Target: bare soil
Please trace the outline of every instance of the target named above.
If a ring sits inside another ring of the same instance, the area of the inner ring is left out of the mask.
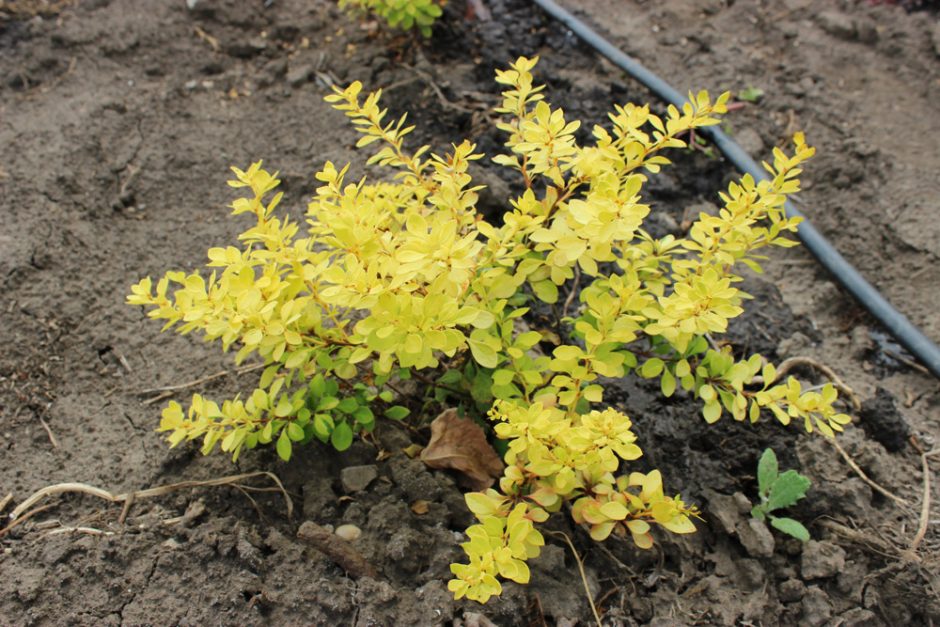
[[[281,172],[288,197],[299,207],[316,186],[311,175],[326,160],[353,161],[354,132],[321,101],[330,84],[358,80],[382,88],[394,112],[412,111],[420,139],[440,149],[467,136],[492,155],[502,143],[487,112],[499,99],[492,72],[521,54],[542,56],[539,72],[553,101],[574,117],[599,122],[614,103],[651,100],[648,94],[523,0],[490,0],[491,21],[465,20],[463,2],[453,1],[432,40],[423,42],[348,19],[322,0],[208,0],[141,3],[133,0],[26,1],[0,2],[0,317],[0,497],[14,495],[4,514],[34,491],[59,482],[82,482],[116,492],[262,470],[280,476],[296,507],[289,518],[282,494],[223,487],[183,490],[123,507],[90,496],[66,495],[0,537],[0,623],[14,625],[204,624],[507,625],[592,623],[576,563],[565,544],[552,536],[527,588],[508,584],[502,597],[484,606],[454,601],[446,589],[449,563],[460,557],[460,534],[471,521],[455,477],[408,458],[401,449],[427,440],[427,429],[380,425],[375,442],[358,442],[343,456],[312,446],[285,465],[270,451],[251,452],[234,465],[222,455],[203,457],[191,446],[169,450],[155,429],[161,405],[148,390],[196,380],[232,368],[227,358],[195,338],[165,334],[123,301],[130,285],[142,276],[201,265],[207,247],[232,242],[241,225],[228,217],[228,167],[260,159]],[[857,425],[838,441],[867,476],[909,504],[903,508],[867,485],[828,442],[773,423],[705,425],[689,400],[662,400],[655,387],[638,381],[612,382],[612,400],[633,418],[645,452],[642,468],[661,467],[670,489],[701,505],[705,515],[697,534],[679,538],[660,535],[658,547],[644,552],[613,540],[599,546],[561,517],[548,527],[572,536],[605,625],[902,625],[940,622],[936,480],[925,493],[921,458],[909,437],[930,451],[940,437],[940,389],[809,257],[799,248],[774,255],[764,275],[746,280],[755,299],[728,336],[739,352],[759,351],[774,360],[806,356],[832,367],[864,402]],[[763,98],[727,116],[727,127],[758,158],[801,129],[820,152],[807,169],[800,206],[840,250],[929,336],[940,340],[940,152],[940,28],[936,14],[854,1],[570,0],[567,5],[680,89],[763,90]],[[690,207],[700,211],[736,173],[706,150],[676,154],[676,166],[650,181],[654,231],[681,233]],[[767,445],[815,483],[795,513],[815,539],[805,545],[749,523],[745,500],[756,495],[756,460]],[[354,545],[380,575],[355,579],[295,536],[305,520],[327,525],[355,524],[364,532]],[[221,398],[248,389],[254,374],[220,376],[188,390]],[[478,173],[494,192],[484,202],[494,215],[504,207],[509,185],[492,172]],[[343,468],[374,465],[378,477],[360,491],[340,480]],[[925,495],[930,503],[925,537],[912,552]]]

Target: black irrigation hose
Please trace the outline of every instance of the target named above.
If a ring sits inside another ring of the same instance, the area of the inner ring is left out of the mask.
[[[787,201],[785,208],[787,217],[804,217],[797,234],[800,240],[816,258],[855,299],[893,335],[905,348],[928,368],[936,377],[940,378],[940,349],[904,316],[891,305],[826,239],[793,204]],[[563,24],[583,41],[667,102],[680,107],[687,100],[668,83],[617,48],[588,26],[552,0],[533,0],[549,15]],[[702,128],[697,131],[709,138],[740,171],[750,174],[758,180],[769,178],[765,172],[740,146],[715,126]]]

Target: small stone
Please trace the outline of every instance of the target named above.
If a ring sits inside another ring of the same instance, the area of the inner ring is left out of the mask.
[[[169,538],[161,544],[162,547],[169,550],[174,550],[178,549],[182,544],[173,538]]]
[[[347,541],[352,542],[358,539],[363,534],[360,528],[351,524],[344,524],[336,528],[335,535]]]
[[[374,465],[367,465],[365,466],[352,466],[345,468],[341,471],[341,483],[345,492],[350,493],[358,492],[364,490],[374,480],[378,477],[378,468]]]
[[[244,59],[253,57],[263,52],[267,49],[267,42],[260,38],[255,38],[248,40],[237,40],[226,44],[224,47],[225,52],[231,56]]]
[[[297,87],[309,81],[311,76],[314,74],[314,68],[310,65],[305,64],[290,68],[286,75],[286,80],[291,87]]]
[[[459,623],[455,621],[455,626],[459,625],[462,627],[496,627],[496,625],[485,616],[483,614],[476,612],[464,612],[463,615],[462,621]]]
[[[703,12],[707,15],[714,15],[722,11],[725,7],[725,2],[722,0],[703,0],[699,3]]]
[[[738,524],[736,530],[741,543],[751,556],[756,557],[769,557],[773,555],[776,541],[764,522],[754,518],[750,518]]]
[[[786,603],[793,603],[801,600],[806,592],[806,587],[802,581],[798,579],[792,578],[781,583],[778,591],[778,595],[781,602]]]
[[[196,89],[198,85],[198,81],[194,80],[189,80],[191,81],[187,81],[184,85],[184,88],[189,91],[192,91]]]
[[[828,596],[822,589],[817,586],[810,586],[807,590],[802,600],[802,620],[801,624],[811,627],[819,627],[827,622],[830,618],[832,614],[831,602]]]
[[[804,579],[815,579],[832,577],[841,572],[845,565],[845,551],[840,547],[828,541],[818,541],[810,540],[804,547],[801,566],[802,575]]]
[[[288,61],[284,58],[278,58],[270,61],[263,66],[263,73],[268,76],[279,79],[285,76],[288,70]]]
[[[736,532],[736,527],[742,520],[733,497],[715,492],[707,488],[703,493],[708,502],[707,513],[712,516],[723,530],[729,535],[734,535]]]
[[[750,516],[750,513],[753,506],[749,499],[742,492],[735,492],[732,496],[739,512],[744,515]]]
[[[764,142],[760,135],[752,128],[746,127],[735,133],[735,141],[750,155],[756,158],[760,158],[764,151]]]
[[[792,22],[784,22],[779,24],[779,28],[782,35],[787,39],[794,39],[798,37],[799,33],[799,26]]]
[[[817,14],[816,19],[818,25],[827,33],[842,40],[853,40],[856,36],[856,27],[851,17],[843,13],[832,11],[824,11]]]

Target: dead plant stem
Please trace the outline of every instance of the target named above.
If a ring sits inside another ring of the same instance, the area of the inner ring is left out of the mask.
[[[568,545],[577,564],[584,589],[594,617],[598,627],[603,627],[602,622],[594,602],[592,594],[589,587],[586,575],[581,558],[568,535],[562,532],[552,531],[550,534],[563,537]]]

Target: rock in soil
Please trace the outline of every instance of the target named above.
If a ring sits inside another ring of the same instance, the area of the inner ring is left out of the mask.
[[[378,468],[374,465],[366,465],[364,466],[353,466],[345,468],[341,471],[341,481],[344,491],[349,494],[361,491],[367,488],[371,482],[378,477]]]

